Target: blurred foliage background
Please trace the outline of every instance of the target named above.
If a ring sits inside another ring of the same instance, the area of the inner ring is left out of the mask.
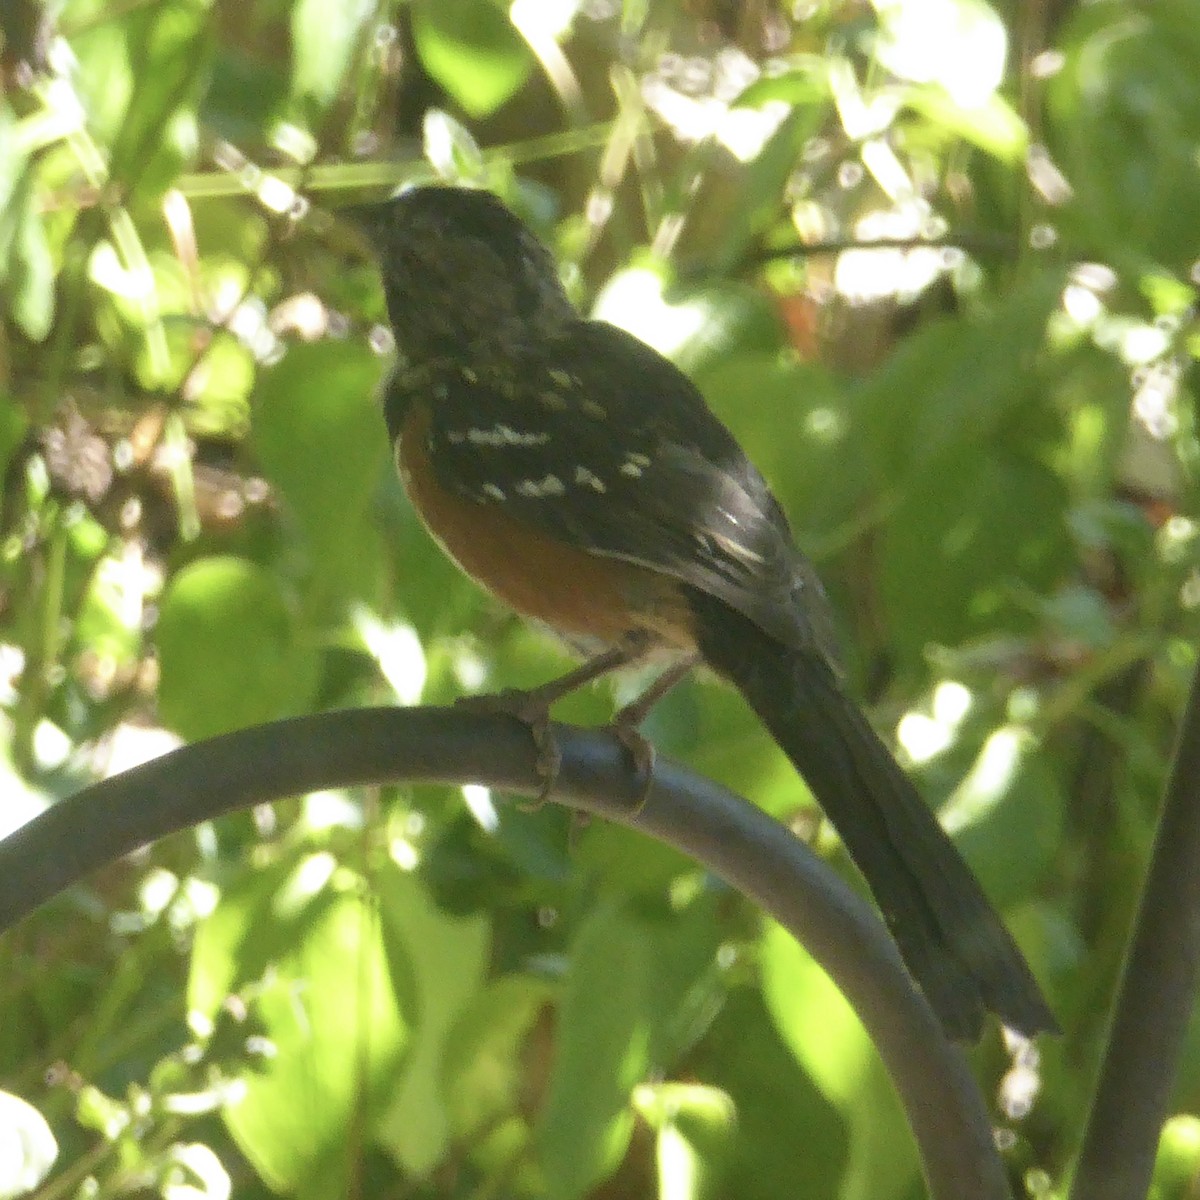
[[[1016,1068],[996,1032],[973,1054],[1019,1194],[1058,1195],[1076,1147],[1183,695],[1196,657],[1196,292],[1200,276],[1200,32],[1192,0],[800,0],[513,0],[245,0],[9,0],[0,53],[0,833],[85,784],[177,743],[287,714],[370,703],[445,702],[467,692],[542,681],[568,664],[561,650],[460,579],[417,525],[394,477],[376,395],[389,349],[374,267],[331,209],[431,174],[490,185],[553,246],[580,307],[630,327],[686,367],[771,480],[838,608],[851,685],[898,747],[1025,947],[1066,1032]],[[914,1151],[890,1087],[856,1020],[806,955],[741,899],[672,851],[601,823],[577,829],[553,806],[529,813],[481,788],[308,795],[169,839],[85,882],[0,940],[0,1143],[0,1195],[218,1197],[835,1197],[907,1200],[923,1194]],[[845,864],[786,762],[733,695],[703,678],[668,698],[646,727],[660,748],[745,793]],[[1200,1038],[1191,1037],[1159,1163],[1158,1196],[1197,1195]],[[615,699],[605,686],[563,704],[564,718],[600,723]]]

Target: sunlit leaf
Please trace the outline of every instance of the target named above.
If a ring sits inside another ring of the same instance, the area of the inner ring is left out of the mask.
[[[367,19],[376,13],[377,7],[372,0],[357,0],[331,5],[321,0],[298,0],[291,12],[293,59],[292,91],[294,96],[310,103],[319,111],[331,103],[344,84],[347,73],[366,41],[364,36]]]
[[[811,93],[796,96],[796,103],[764,145],[742,169],[742,185],[724,192],[720,208],[714,205],[711,211],[697,204],[690,213],[689,236],[704,249],[704,269],[721,273],[730,271],[786,211],[779,199],[807,144],[816,136],[831,112],[832,98],[824,75],[804,80],[803,84]],[[738,101],[741,107],[752,108],[772,103],[775,80],[764,79]],[[755,90],[762,87],[761,97]]]
[[[35,210],[34,182],[25,153],[16,143],[16,122],[8,109],[0,104],[0,287],[7,298],[14,320],[32,341],[41,341],[48,333],[53,313],[54,270],[42,222]]]
[[[280,490],[307,541],[311,568],[324,585],[341,593],[352,591],[363,567],[360,538],[370,537],[366,519],[370,500],[390,452],[377,396],[383,364],[364,344],[327,341],[293,346],[278,364],[259,375],[252,424],[252,442],[268,478]]]
[[[978,757],[941,812],[942,819],[980,879],[992,902],[1003,908],[1035,892],[1062,844],[1065,803],[1058,780],[1048,767],[1030,735],[1016,727],[999,728],[986,740]]]
[[[275,576],[253,563],[229,557],[213,557],[196,562],[175,576],[163,599],[156,634],[161,671],[159,706],[164,721],[187,739],[199,739],[302,710],[313,686],[315,662]]]
[[[873,46],[880,61],[899,77],[918,83],[936,83],[963,108],[968,110],[984,103],[1001,84],[1008,48],[1007,29],[994,8],[984,0],[876,0],[880,32]]]
[[[449,114],[439,109],[428,109],[425,114],[422,125],[424,154],[439,175],[454,182],[478,178],[483,173],[484,161],[479,146],[466,128]]]
[[[503,6],[492,0],[414,0],[412,7],[413,33],[418,55],[428,73],[474,117],[485,117],[509,99],[529,76],[534,58],[512,25]]]
[[[484,917],[453,917],[437,909],[415,877],[390,867],[377,877],[383,934],[389,952],[396,950],[397,977],[403,980],[422,1019],[413,1029],[406,1069],[398,1078],[378,1135],[406,1169],[419,1176],[427,1174],[444,1155],[451,1133],[447,1098],[443,1086],[443,1061],[451,1049],[450,1038],[459,1015],[481,988],[488,959],[490,928]]]
[[[696,1050],[696,1077],[719,1085],[732,1098],[737,1114],[737,1135],[730,1145],[730,1178],[735,1181],[739,1200],[777,1200],[782,1196],[835,1196],[845,1172],[848,1136],[840,1111],[826,1100],[779,1035],[773,1018],[764,1007],[764,995],[756,979],[730,993],[708,1036]],[[780,1137],[779,1130],[804,1130],[804,1137]],[[819,1038],[820,1027],[812,1026]]]
[[[271,873],[249,872],[225,891],[215,913],[199,928],[193,960],[193,1002],[210,1011],[225,988],[249,989],[252,1014],[271,1045],[270,1054],[244,1073],[244,1097],[225,1111],[225,1122],[244,1153],[273,1187],[307,1197],[343,1194],[362,1148],[345,1137],[357,1113],[361,1138],[390,1097],[416,1014],[410,998],[398,994],[374,906],[358,891],[340,891],[329,885],[330,869],[318,856]]]
[[[31,207],[27,207],[20,218],[12,249],[9,286],[12,291],[12,314],[26,335],[33,341],[42,341],[50,331],[54,306],[54,270],[42,225]]]
[[[640,1087],[635,1094],[635,1102],[640,1112],[657,1131],[656,1156],[661,1200],[713,1200],[724,1193],[729,1155],[736,1129],[736,1110],[729,1096],[718,1089],[694,1084],[665,1083]]]
[[[1169,1118],[1163,1127],[1156,1156],[1151,1194],[1162,1200],[1183,1200],[1191,1189],[1200,1166],[1200,1118],[1187,1113],[1180,1113]]]
[[[1009,103],[1002,96],[992,95],[977,105],[967,107],[957,104],[949,93],[934,87],[913,87],[905,92],[905,104],[925,117],[932,125],[952,133],[1012,166],[1021,165],[1028,150],[1029,136],[1027,127]]]
[[[58,1155],[58,1145],[49,1125],[39,1111],[17,1096],[0,1091],[0,1200],[11,1200],[32,1193],[49,1173]]]
[[[816,55],[798,54],[780,61],[778,70],[755,79],[738,97],[736,103],[740,106],[758,106],[770,100],[781,100],[793,105],[809,105],[829,97],[828,73],[825,58]]]
[[[175,1169],[171,1177],[163,1186],[163,1200],[227,1200],[232,1194],[232,1182],[228,1172],[218,1156],[210,1146],[202,1143],[176,1144],[168,1150],[166,1157]]]
[[[885,1196],[903,1197],[918,1171],[911,1135],[897,1099],[863,1027],[831,980],[782,927],[771,923],[762,937],[763,993],[777,1029],[802,1066],[832,1104],[840,1110],[850,1130],[850,1158],[843,1195],[859,1200]]]
[[[582,1195],[614,1168],[628,1144],[633,1125],[628,1105],[632,1088],[642,1077],[648,1063],[649,1027],[645,1001],[650,951],[637,926],[616,904],[601,905],[585,922],[576,939],[560,1005],[555,1055],[546,1102],[539,1124],[537,1140],[548,1192],[565,1200]],[[603,1005],[593,1002],[598,995],[606,997]]]

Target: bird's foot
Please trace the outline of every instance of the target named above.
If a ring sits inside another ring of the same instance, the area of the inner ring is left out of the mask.
[[[500,692],[460,698],[454,707],[479,714],[509,716],[529,728],[537,752],[536,767],[542,785],[534,800],[521,806],[527,811],[537,811],[550,799],[562,764],[562,754],[554,734],[550,714],[550,705],[559,695],[557,687],[548,686],[529,690],[507,689]],[[627,751],[641,781],[634,812],[640,811],[647,799],[652,782],[656,757],[655,747],[636,727],[645,716],[645,706],[639,702],[619,710],[607,727]]]
[[[644,706],[638,701],[618,711],[609,725],[610,730],[628,752],[640,781],[640,785],[633,811],[635,815],[643,808],[648,798],[653,781],[656,758],[656,748],[637,727],[645,715]]]
[[[542,784],[535,798],[521,807],[528,811],[537,811],[549,800],[561,768],[562,755],[553,732],[549,707],[558,694],[546,695],[548,688],[536,688],[528,690],[506,689],[500,692],[459,698],[454,707],[479,714],[509,716],[520,722],[529,729],[536,749],[536,770]]]
[[[467,710],[493,715],[505,715],[513,717],[529,728],[537,751],[537,769],[542,786],[533,802],[525,807],[534,812],[549,800],[561,768],[562,756],[553,733],[550,712],[553,703],[603,675],[637,660],[646,651],[645,636],[637,632],[620,644],[598,654],[571,672],[532,689],[507,689],[501,692],[460,699],[457,703]]]

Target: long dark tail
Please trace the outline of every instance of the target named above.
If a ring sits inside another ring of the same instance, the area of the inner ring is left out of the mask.
[[[1007,1025],[1029,1035],[1058,1027],[1025,961],[971,871],[916,790],[818,652],[804,653],[787,647],[713,597],[693,594],[701,650],[707,663],[737,687],[812,789],[871,889],[909,969],[950,1036],[975,1040],[981,1033],[985,1010],[994,1012]]]

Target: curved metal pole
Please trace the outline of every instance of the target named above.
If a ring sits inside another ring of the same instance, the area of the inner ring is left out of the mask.
[[[662,759],[643,804],[641,781],[630,771],[621,745],[608,735],[555,725],[563,760],[554,800],[637,828],[691,855],[757,902],[802,943],[842,989],[872,1037],[907,1112],[933,1200],[1011,1200],[985,1104],[961,1051],[947,1041],[933,1013],[911,983],[886,928],[872,908],[796,837],[747,801]],[[533,796],[541,788],[529,731],[510,718],[446,709],[386,708],[317,714],[264,725],[190,745],[85,789],[59,803],[0,843],[0,932],[91,871],[158,838],[231,811],[318,789],[413,780],[459,784],[474,782]]]
[[[1107,1044],[1070,1195],[1073,1200],[1143,1200],[1149,1190],[1162,1126],[1166,1118],[1188,1023],[1196,1003],[1197,983],[1200,978],[1200,668],[1196,669],[1183,719],[1148,871],[1116,1000]]]

